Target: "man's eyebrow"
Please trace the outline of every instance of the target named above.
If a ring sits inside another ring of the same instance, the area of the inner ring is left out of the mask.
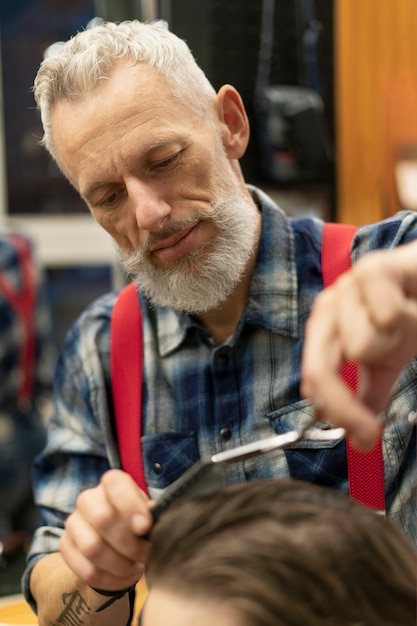
[[[84,191],[80,190],[80,193],[81,197],[87,200],[95,190],[103,186],[108,185],[109,185],[109,181],[100,181],[92,184],[87,187]]]
[[[140,155],[142,158],[147,156],[153,152],[159,149],[176,145],[181,149],[189,143],[188,139],[184,138],[180,138],[176,136],[171,137],[167,137],[156,140],[146,147],[146,148]]]
[[[141,153],[144,155],[157,149],[176,143],[180,143],[179,139],[176,137],[168,138],[164,138],[156,139],[155,141],[148,145],[144,151]]]

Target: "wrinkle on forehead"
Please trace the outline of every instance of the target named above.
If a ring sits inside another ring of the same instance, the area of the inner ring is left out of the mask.
[[[55,106],[52,117],[52,127],[55,143],[57,161],[74,186],[79,190],[78,177],[72,169],[79,169],[79,164],[93,158],[100,158],[100,154],[111,153],[113,144],[120,146],[121,142],[128,143],[129,136],[135,132],[140,142],[144,136],[150,144],[165,143],[166,132],[175,135],[177,126],[193,125],[201,127],[201,120],[179,101],[171,96],[167,82],[155,70],[142,66],[123,66],[116,69],[108,80],[93,91],[89,97],[78,101],[59,101]],[[136,132],[141,129],[140,135]]]

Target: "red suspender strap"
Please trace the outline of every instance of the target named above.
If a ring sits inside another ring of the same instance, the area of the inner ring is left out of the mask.
[[[364,453],[355,449],[347,437],[347,457],[350,498],[360,502],[373,509],[381,511],[385,511],[384,478],[382,444],[381,438],[371,451]],[[342,273],[350,268],[351,262],[350,251],[352,239],[356,230],[355,226],[337,224],[333,223],[326,223],[324,227],[322,246],[322,271],[324,288],[328,286]],[[358,367],[355,363],[346,362],[341,370],[341,376],[352,391],[356,392],[358,384]]]
[[[140,307],[135,283],[131,283],[121,291],[114,306],[111,323],[111,373],[115,416],[122,466],[135,480],[142,489],[147,493],[140,442],[141,432],[142,388],[142,323]],[[374,509],[383,511],[385,507],[382,445],[380,440],[372,451],[365,453],[355,450],[347,439],[347,454],[350,497]],[[350,244],[357,227],[329,223],[324,226],[322,249],[322,264],[323,282],[325,287],[332,283],[338,275],[350,268]],[[358,380],[358,367],[352,363],[346,363],[342,369],[341,375],[352,390],[356,391]]]
[[[148,493],[146,485],[142,456],[141,437],[142,387],[142,320],[136,284],[132,282],[123,289],[116,300],[112,314],[111,323],[111,344],[110,348],[111,356],[111,376],[115,417],[122,468],[131,475],[144,492]]]

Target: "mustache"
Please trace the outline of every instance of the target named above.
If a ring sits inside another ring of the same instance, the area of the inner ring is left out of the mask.
[[[162,231],[149,233],[146,240],[141,246],[139,250],[133,250],[129,253],[120,249],[123,259],[127,256],[136,255],[144,257],[148,256],[151,248],[154,244],[158,243],[175,234],[194,226],[198,223],[203,221],[207,222],[215,220],[220,208],[220,203],[214,202],[210,204],[211,210],[209,211],[197,211],[187,218],[179,219],[167,225]]]

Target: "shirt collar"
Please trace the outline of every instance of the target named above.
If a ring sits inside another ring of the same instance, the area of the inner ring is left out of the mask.
[[[298,301],[294,235],[289,221],[283,211],[262,191],[253,187],[249,187],[262,211],[262,228],[257,259],[251,284],[247,307],[244,314],[245,322],[258,327],[287,336],[298,336]]]
[[[256,187],[248,186],[262,213],[262,225],[258,253],[251,284],[248,301],[239,329],[245,324],[261,328],[290,337],[298,337],[297,277],[293,231],[286,216],[270,197]],[[156,320],[160,355],[164,357],[179,347],[189,332],[198,327],[200,333],[207,334],[189,315],[169,308],[157,307],[154,312]]]

